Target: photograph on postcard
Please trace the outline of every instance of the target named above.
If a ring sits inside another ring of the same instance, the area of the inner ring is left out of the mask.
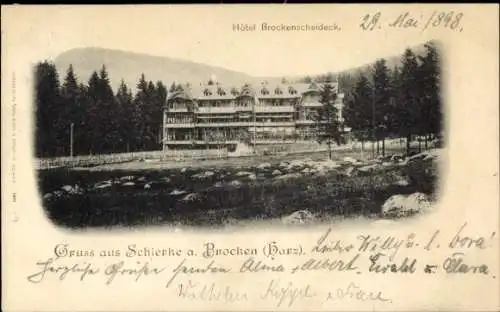
[[[441,86],[441,51],[439,41],[429,41],[400,49],[353,67],[339,70],[326,67],[316,74],[298,73],[293,76],[257,76],[187,59],[183,60],[99,47],[78,48],[63,52],[53,60],[39,60],[34,69],[35,129],[35,149],[39,191],[47,217],[56,225],[68,228],[125,227],[160,225],[205,227],[250,226],[255,223],[281,225],[326,223],[353,217],[380,218],[405,218],[431,210],[439,195],[440,166],[445,144],[444,116]],[[347,44],[338,49],[354,49]],[[275,61],[266,60],[270,67]]]
[[[498,171],[498,32],[492,26],[499,16],[491,8],[473,5],[362,5],[110,6],[12,6],[2,11],[2,168],[2,268],[3,308],[7,311],[265,311],[334,311],[499,310]]]

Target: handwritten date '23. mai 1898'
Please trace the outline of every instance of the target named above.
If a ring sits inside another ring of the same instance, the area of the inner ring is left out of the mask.
[[[409,12],[404,12],[395,17],[386,18],[379,12],[372,14],[365,14],[362,18],[359,27],[365,31],[373,31],[382,29],[386,26],[398,29],[419,29],[422,31],[432,28],[437,28],[448,29],[454,31],[463,32],[463,26],[462,28],[464,14],[460,12],[450,11],[433,11],[433,13],[427,16],[423,14],[417,14]]]

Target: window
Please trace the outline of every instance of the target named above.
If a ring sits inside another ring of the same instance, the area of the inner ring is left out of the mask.
[[[204,95],[207,96],[213,95],[212,94],[212,93],[209,89],[205,89],[204,91]]]
[[[261,94],[264,95],[268,95],[269,93],[269,92],[266,88],[262,88],[261,90]]]
[[[281,95],[282,94],[282,90],[280,88],[276,88],[275,90],[275,94],[277,95]]]

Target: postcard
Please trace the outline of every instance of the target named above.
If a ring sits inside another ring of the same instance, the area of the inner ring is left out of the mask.
[[[14,5],[2,7],[2,308],[6,311],[453,311],[496,311],[500,310],[499,257],[499,6],[482,4],[263,4],[215,5],[42,6]]]

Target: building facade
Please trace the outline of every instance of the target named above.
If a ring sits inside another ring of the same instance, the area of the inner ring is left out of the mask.
[[[239,144],[255,145],[288,143],[315,139],[316,125],[315,117],[321,105],[320,100],[321,84],[313,83],[273,84],[264,83],[254,86],[248,84],[238,87],[226,87],[217,83],[192,87],[185,87],[180,91],[172,93],[168,98],[166,106],[163,111],[163,149],[219,148],[224,147],[232,150]],[[342,121],[343,94],[339,92],[337,83],[331,83],[337,95],[336,105],[338,112],[338,117]]]

